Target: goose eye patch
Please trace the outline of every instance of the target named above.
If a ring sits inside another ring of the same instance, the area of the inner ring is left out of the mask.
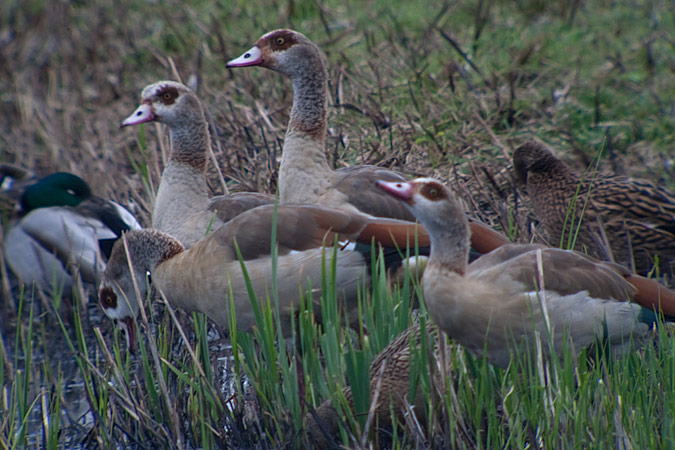
[[[282,35],[278,35],[271,39],[271,47],[276,50],[284,50],[290,47],[296,43],[296,38],[291,34],[285,33]]]
[[[422,193],[427,199],[432,200],[439,200],[444,197],[443,192],[438,186],[432,185],[427,185],[422,188]]]
[[[115,308],[117,305],[117,296],[110,287],[106,287],[101,289],[99,299],[100,303],[102,307],[107,309],[111,308]]]
[[[158,93],[158,97],[160,102],[166,105],[170,105],[174,103],[179,94],[175,88],[171,87],[167,87]]]

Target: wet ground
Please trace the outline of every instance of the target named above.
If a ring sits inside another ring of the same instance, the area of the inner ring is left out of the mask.
[[[93,293],[93,289],[89,288],[89,300],[78,312],[70,300],[64,300],[57,310],[63,321],[63,329],[59,322],[54,306],[49,299],[37,296],[33,302],[25,302],[18,321],[18,304],[4,301],[0,322],[5,378],[2,388],[0,410],[12,414],[11,405],[18,403],[28,405],[15,412],[15,425],[12,431],[15,436],[21,432],[20,424],[25,424],[26,448],[44,448],[50,426],[58,428],[58,447],[63,448],[90,448],[97,430],[95,409],[91,405],[77,356],[82,354],[77,348],[75,326],[78,313],[82,326],[82,336],[87,349],[88,365],[105,373],[109,366],[105,359],[96,334],[98,329],[110,351],[115,339],[123,343],[123,336],[116,332],[112,321],[104,315]],[[216,385],[226,406],[230,409],[234,403],[232,399],[237,385],[230,342],[211,327],[208,332],[210,357]],[[256,415],[251,386],[243,380],[248,415]],[[194,339],[191,320],[186,314],[177,312],[189,339]],[[179,358],[184,357],[185,347],[175,342],[172,351]],[[141,369],[137,355],[131,358],[131,373]],[[24,385],[26,379],[29,385],[28,393],[15,387]],[[54,415],[55,399],[58,399],[59,416]],[[118,443],[117,448],[127,448],[126,443]],[[10,426],[0,430],[9,435]],[[31,304],[33,309],[32,330],[30,315]],[[111,376],[108,383],[116,383]]]
[[[48,428],[58,419],[59,441],[65,448],[79,448],[94,424],[94,417],[86,394],[84,381],[73,350],[58,320],[54,309],[45,306],[44,300],[36,297],[33,301],[26,301],[23,306],[22,317],[18,319],[16,310],[5,301],[1,324],[2,342],[5,359],[5,384],[3,388],[3,410],[7,411],[13,403],[13,396],[25,394],[11,389],[13,379],[29,380],[26,415],[22,420],[17,410],[16,424],[25,423],[28,446],[39,448],[45,441]],[[93,328],[98,327],[107,338],[112,338],[112,326],[95,302],[89,301],[80,314],[84,339],[90,349],[97,345]],[[75,339],[73,314],[77,314],[69,301],[64,301],[59,310],[71,339]],[[59,414],[56,418],[52,410],[54,398],[58,398]],[[33,307],[32,331],[30,327],[30,310]]]

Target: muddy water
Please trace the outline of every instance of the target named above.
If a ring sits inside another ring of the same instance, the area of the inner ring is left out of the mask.
[[[1,411],[6,411],[18,399],[11,396],[24,395],[24,389],[20,388],[28,377],[30,387],[26,397],[28,406],[24,408],[25,417],[21,418],[19,410],[15,419],[15,435],[20,432],[21,424],[25,425],[26,448],[43,448],[46,443],[47,429],[58,419],[58,439],[60,448],[81,448],[94,424],[94,417],[87,397],[83,378],[74,353],[70,347],[53,310],[45,307],[42,299],[36,299],[33,304],[33,328],[30,349],[26,349],[29,336],[29,312],[32,302],[26,301],[21,319],[17,319],[17,312],[3,302],[4,309],[0,323],[0,330],[9,367],[5,363],[5,383],[2,387]],[[90,301],[81,314],[84,337],[90,353],[89,357],[93,359],[97,345],[93,329],[97,326],[110,336],[112,332],[112,324],[103,315],[96,302]],[[75,337],[73,322],[74,308],[65,302],[59,309],[71,338]],[[51,409],[59,396],[59,410],[57,416]]]

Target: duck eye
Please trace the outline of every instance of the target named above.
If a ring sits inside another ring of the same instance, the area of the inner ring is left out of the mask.
[[[166,92],[162,94],[163,99],[168,100],[169,100],[173,97],[172,96],[170,92]]]
[[[285,39],[281,37],[277,37],[279,38],[276,38],[275,43],[279,46],[283,45],[285,43]]]
[[[432,197],[436,197],[438,194],[438,192],[436,188],[431,188],[429,191],[430,196]]]

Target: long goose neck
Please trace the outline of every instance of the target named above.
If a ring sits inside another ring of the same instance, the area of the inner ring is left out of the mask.
[[[206,168],[207,156],[211,144],[208,129],[208,124],[203,116],[198,119],[178,126],[171,127],[170,134],[172,148],[171,159],[182,164],[192,167],[201,172],[205,172]]]
[[[287,133],[298,131],[306,134],[319,141],[325,141],[326,133],[327,100],[326,95],[328,74],[321,58],[317,55],[301,70],[294,71],[291,77],[294,93],[293,104]]]
[[[431,255],[429,264],[463,275],[466,273],[470,246],[470,237],[471,233],[468,220],[461,206],[454,200],[447,204],[442,206],[440,211],[433,211],[434,216],[422,222],[430,235],[431,241]]]
[[[206,168],[207,154],[210,144],[210,140],[206,120],[192,121],[190,125],[178,127],[172,127],[170,131],[172,150],[171,156],[163,172],[153,209],[152,220],[153,227],[180,236],[181,224],[190,216],[205,210],[209,200],[209,191],[206,179]]]
[[[325,145],[326,137],[326,119],[327,103],[326,99],[327,81],[327,73],[321,57],[316,55],[314,59],[303,65],[289,75],[292,81],[294,92],[293,107],[284,143],[279,175],[280,202],[296,202],[315,203],[318,199],[319,194],[329,188],[335,175],[327,162]]]

